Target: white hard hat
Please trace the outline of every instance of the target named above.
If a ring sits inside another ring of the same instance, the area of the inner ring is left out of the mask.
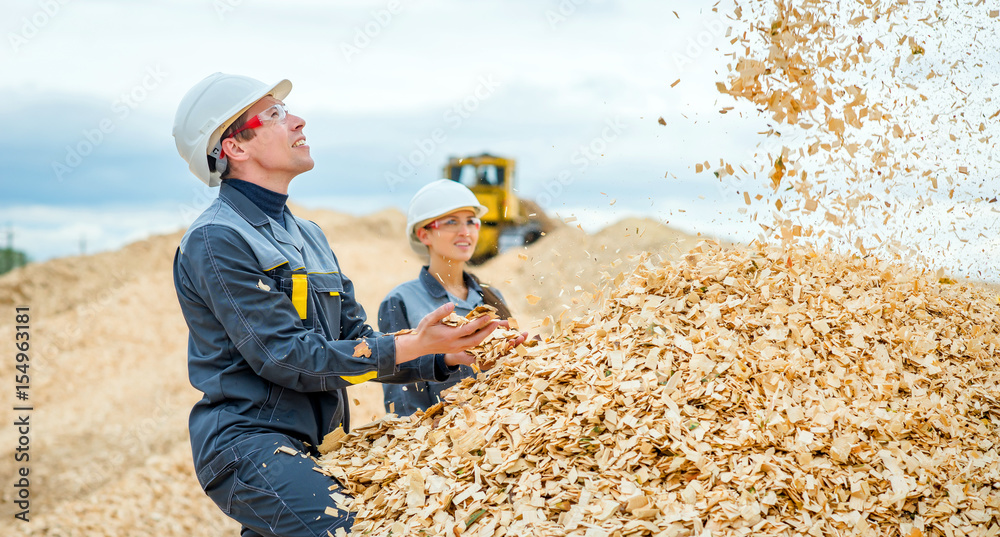
[[[440,179],[422,187],[411,200],[407,212],[407,234],[411,248],[418,254],[427,254],[429,249],[417,238],[416,230],[438,218],[461,209],[468,209],[474,212],[477,217],[481,217],[487,213],[487,207],[481,205],[473,192],[458,182],[446,179]]]
[[[218,186],[221,181],[221,174],[225,167],[225,158],[215,164],[215,171],[209,168],[209,154],[218,155],[220,136],[235,120],[260,99],[268,94],[280,100],[285,98],[291,90],[292,84],[286,79],[270,85],[249,77],[219,73],[214,73],[195,85],[182,99],[176,113],[173,130],[176,146],[181,157],[188,162],[191,172],[210,187]]]

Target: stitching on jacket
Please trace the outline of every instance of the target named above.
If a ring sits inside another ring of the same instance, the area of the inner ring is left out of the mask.
[[[243,341],[251,339],[258,345],[266,356],[268,361],[277,367],[283,368],[307,376],[321,379],[329,375],[325,375],[279,361],[263,343],[251,326],[239,306],[221,274],[219,267],[207,236],[207,226],[203,226],[202,230],[205,241],[207,252],[213,268],[222,288],[233,307],[244,327],[248,330],[249,334]]]
[[[267,419],[269,422],[273,420],[275,413],[277,409],[282,396],[285,389],[284,387],[277,384],[271,383],[273,386],[277,387],[279,391],[275,398],[275,401],[270,414]]]
[[[206,248],[212,267],[228,300],[230,301],[242,324],[249,333],[247,339],[252,339],[261,349],[266,358],[273,366],[297,373],[308,378],[315,379],[325,384],[326,379],[346,375],[352,375],[363,374],[363,372],[353,371],[326,371],[321,373],[280,361],[266,346],[250,325],[246,317],[238,305],[231,291],[222,277],[220,268],[208,239],[207,225],[201,228],[202,233],[205,240]],[[352,316],[350,320],[355,324],[360,320],[360,316]],[[350,340],[339,339],[330,341],[324,343],[333,343]],[[332,256],[337,264],[336,255],[331,251]],[[227,229],[231,228],[222,224],[216,224]],[[340,333],[343,335],[343,325]],[[343,352],[350,353],[348,349]],[[229,206],[235,210],[234,206]],[[346,291],[347,285],[344,285]],[[376,363],[376,372],[378,367]]]
[[[221,273],[210,243],[208,239],[208,235],[206,227],[202,227],[202,231],[207,253],[220,285],[233,307],[244,327],[249,333],[248,337],[252,337],[271,361],[277,363],[274,359],[269,350],[262,343],[256,335],[236,301]]]
[[[251,338],[251,334],[249,334],[240,339],[239,341],[235,342],[235,347],[238,349]]]
[[[224,196],[223,198],[227,204],[238,214],[246,221],[250,224],[255,227],[263,224],[258,221],[257,223],[250,221],[250,217],[242,211],[230,200],[229,196]]]
[[[235,494],[235,488],[237,483],[235,477],[236,479],[236,472],[234,467],[233,472],[234,480],[229,492],[227,496],[227,504],[225,510],[227,514],[231,513],[232,509],[232,505]]]

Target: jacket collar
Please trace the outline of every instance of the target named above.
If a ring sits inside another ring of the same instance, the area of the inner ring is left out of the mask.
[[[285,225],[284,227],[268,217],[268,221],[271,222],[272,232],[277,240],[290,244],[301,250],[305,244],[295,218],[286,205],[283,209],[283,214]]]
[[[256,227],[262,226],[269,222],[269,217],[255,204],[235,188],[231,185],[223,181],[220,187],[219,198],[227,203],[250,224]]]
[[[219,198],[232,207],[242,218],[255,227],[261,227],[270,223],[271,234],[277,241],[289,244],[301,249],[304,243],[303,238],[295,220],[287,205],[283,208],[286,228],[279,225],[274,221],[255,204],[235,188],[223,181],[220,187]]]
[[[434,276],[429,273],[429,266],[424,266],[421,270],[419,277],[420,282],[431,297],[438,299],[447,298],[447,292],[439,281]],[[482,290],[479,284],[474,281],[468,272],[463,272],[464,281],[467,287],[470,291],[474,291],[482,295]]]

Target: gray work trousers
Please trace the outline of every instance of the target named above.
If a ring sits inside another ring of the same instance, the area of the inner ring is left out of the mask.
[[[328,507],[336,508],[330,494],[336,492],[346,495],[337,481],[314,470],[316,464],[302,443],[281,434],[264,434],[247,438],[223,452],[204,468],[199,470],[199,476],[206,485],[205,492],[227,515],[242,524],[242,537],[325,537],[336,534],[337,527],[349,532],[354,520],[353,514],[339,509],[337,517],[326,513]],[[284,445],[301,452],[293,456],[276,450]]]

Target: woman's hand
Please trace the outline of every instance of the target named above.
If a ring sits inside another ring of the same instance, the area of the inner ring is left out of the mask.
[[[508,345],[507,350],[512,349],[523,343],[528,337],[528,332],[521,332],[517,339],[507,341]],[[507,320],[498,321],[500,327],[509,329],[509,321]]]
[[[454,304],[446,303],[423,318],[413,333],[396,336],[396,363],[401,364],[427,354],[468,354],[463,352],[481,343],[501,323],[484,316],[458,327],[450,327],[440,322],[454,310]],[[453,358],[453,360],[466,360],[463,358]],[[475,360],[469,355],[470,360]]]

